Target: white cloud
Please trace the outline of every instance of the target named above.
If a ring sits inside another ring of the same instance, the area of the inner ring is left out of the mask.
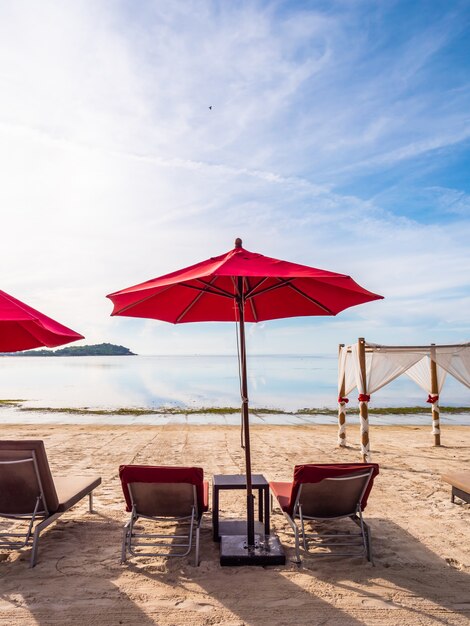
[[[111,340],[143,352],[233,352],[234,330],[222,328],[173,327],[152,322],[109,319],[111,307],[104,294],[229,250],[236,236],[242,236],[247,248],[274,256],[350,274],[364,286],[387,296],[385,301],[361,307],[322,324],[321,341],[304,342],[303,323],[293,323],[292,330],[269,324],[252,332],[254,351],[323,351],[346,339],[339,334],[368,334],[368,330],[402,340],[415,330],[423,336],[438,327],[440,333],[469,330],[463,315],[452,313],[468,305],[468,198],[462,190],[426,183],[426,189],[434,189],[443,212],[453,212],[453,221],[426,225],[413,218],[412,206],[399,217],[381,207],[379,193],[373,202],[337,191],[341,184],[383,168],[463,141],[468,135],[469,85],[453,83],[446,99],[430,84],[433,60],[455,35],[457,17],[450,16],[436,36],[435,29],[424,30],[380,56],[369,54],[373,45],[368,32],[353,31],[362,13],[290,10],[282,15],[277,4],[229,3],[214,4],[201,2],[143,3],[124,12],[124,5],[22,0],[0,6],[0,153],[2,226],[7,235],[1,245],[2,288],[86,335],[88,342]]]
[[[470,195],[461,190],[439,187],[431,187],[427,190],[431,196],[430,200],[435,202],[440,210],[447,213],[460,215],[467,218],[470,216]]]

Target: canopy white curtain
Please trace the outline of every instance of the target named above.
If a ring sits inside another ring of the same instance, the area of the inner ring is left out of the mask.
[[[459,381],[466,386],[470,388],[470,345],[466,345],[458,348],[436,347],[436,363]]]
[[[432,417],[432,434],[438,438],[440,437],[439,402],[439,396],[445,381],[446,375],[446,371],[437,365],[436,349],[432,346],[432,356],[436,365],[436,377],[437,387],[433,387],[431,372],[432,362],[430,357],[426,356],[407,371],[406,374],[423,389],[428,392],[428,397],[427,402],[431,403]],[[437,445],[440,445],[440,439],[438,439]]]
[[[338,374],[338,394],[340,394],[342,385],[344,378],[344,397],[348,396],[356,386],[356,381],[355,370],[353,362],[353,357],[350,350],[351,346],[342,346],[339,353]]]
[[[346,447],[346,405],[348,401],[347,395],[354,389],[356,385],[354,369],[352,365],[352,356],[347,346],[342,346],[339,351],[338,370],[338,435],[337,442],[340,447]]]
[[[366,380],[362,380],[362,374],[359,361],[357,343],[351,346],[355,374],[356,386],[361,394],[371,394],[377,391],[404,373],[417,362],[423,358],[422,353],[397,351],[380,351],[366,352]]]
[[[430,366],[431,368],[430,357],[425,356],[404,373],[424,390],[431,395],[433,391],[431,385]],[[438,365],[437,370],[438,393],[440,394],[446,378],[446,371]],[[436,363],[438,362],[436,357]]]

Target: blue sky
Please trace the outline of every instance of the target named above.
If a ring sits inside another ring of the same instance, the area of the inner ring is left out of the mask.
[[[335,353],[338,343],[355,341],[359,335],[378,343],[414,344],[470,341],[470,278],[470,5],[466,0],[390,1],[231,2],[177,1],[108,2],[20,0],[0,5],[0,209],[2,213],[1,288],[85,335],[87,344],[110,340],[142,353],[233,353],[235,333],[230,324],[172,325],[152,321],[110,318],[111,305],[105,294],[227,251],[240,236],[248,250],[352,275],[363,286],[385,296],[385,300],[350,309],[336,318],[287,320],[251,325],[248,340],[251,353]]]

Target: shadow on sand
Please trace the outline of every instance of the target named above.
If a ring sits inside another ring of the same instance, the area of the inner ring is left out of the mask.
[[[120,567],[118,560],[120,555],[117,543],[122,527],[116,521],[96,513],[85,516],[79,521],[62,518],[42,534],[39,546],[38,562],[35,568],[29,568],[30,550],[25,550],[21,553],[12,553],[9,559],[0,564],[1,591],[0,596],[0,624],[11,626],[15,624],[36,624],[40,626],[56,626],[67,624],[86,626],[94,624],[132,624],[146,626],[154,625],[155,621],[132,599],[120,590],[113,582]]]
[[[399,525],[387,519],[369,518],[373,532],[375,567],[361,558],[320,558],[307,554],[300,569],[290,561],[294,557],[292,537],[280,532],[288,559],[285,567],[262,568],[250,567],[219,567],[219,545],[213,542],[209,516],[204,521],[201,537],[201,566],[193,567],[188,559],[132,559],[125,567],[119,564],[122,524],[109,517],[94,515],[80,521],[61,521],[44,534],[37,567],[32,570],[28,568],[29,552],[0,564],[2,583],[0,624],[34,624],[49,626],[61,624],[99,625],[202,624],[248,625],[252,626],[325,623],[358,626],[391,611],[405,623],[460,623],[470,616],[470,576],[457,568],[459,564],[439,557]]]

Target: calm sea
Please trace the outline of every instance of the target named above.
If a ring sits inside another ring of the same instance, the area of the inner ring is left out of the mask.
[[[111,357],[0,357],[0,399],[22,399],[25,407],[63,407],[100,409],[177,407],[186,408],[239,406],[239,384],[237,360],[235,356],[115,356]],[[262,407],[293,411],[304,408],[336,408],[337,388],[337,357],[317,356],[250,356],[248,360],[250,406],[254,409]],[[384,407],[423,406],[424,422],[428,421],[429,406],[425,402],[427,394],[404,375],[375,394],[371,406]],[[449,406],[469,406],[470,390],[448,376],[441,396],[441,404]],[[19,414],[12,409],[0,408],[0,422],[19,420]],[[55,417],[51,413],[47,421],[85,421],[79,416]],[[470,417],[463,415],[446,418],[454,423],[470,423]],[[420,417],[408,416],[401,421],[407,423],[423,423]],[[20,421],[35,421],[40,418],[31,413],[29,418],[23,413]],[[355,410],[357,392],[351,395],[350,409]],[[289,417],[278,416],[278,421],[289,422]],[[389,423],[398,421],[395,417],[385,420]],[[154,423],[158,423],[158,416],[151,416]],[[335,418],[321,418],[325,423]],[[197,417],[189,417],[195,424]],[[119,422],[126,421],[120,416]]]

